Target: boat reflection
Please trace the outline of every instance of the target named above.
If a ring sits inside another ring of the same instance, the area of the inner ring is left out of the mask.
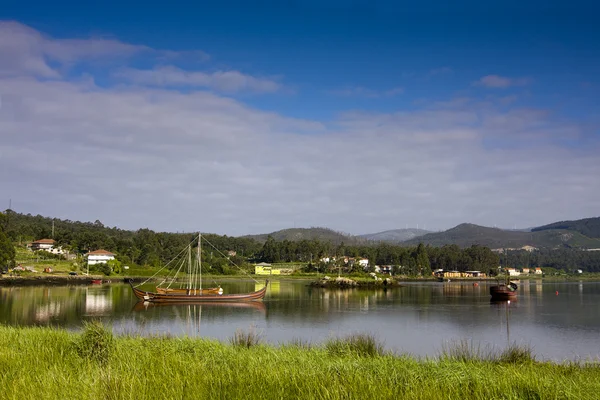
[[[515,300],[491,300],[490,303],[493,308],[497,310],[500,318],[500,329],[503,329],[503,325],[507,326],[506,327],[507,346],[510,346],[510,311],[511,307],[514,307]]]
[[[177,311],[183,308],[189,308],[189,306],[199,306],[207,309],[216,308],[228,308],[251,309],[266,313],[267,309],[265,303],[256,301],[246,302],[224,302],[196,303],[192,302],[186,303],[153,303],[140,301],[135,304],[132,311],[141,312],[159,308],[170,308]]]

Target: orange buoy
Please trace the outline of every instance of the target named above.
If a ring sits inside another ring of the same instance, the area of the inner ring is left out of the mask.
[[[476,287],[478,286],[478,283],[473,283],[473,286]]]
[[[559,293],[560,292],[556,291],[556,295],[559,295]]]

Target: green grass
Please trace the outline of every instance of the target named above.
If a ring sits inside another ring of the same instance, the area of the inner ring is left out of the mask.
[[[56,329],[0,327],[0,398],[67,399],[308,399],[595,399],[600,391],[600,365],[554,364],[521,357],[516,360],[498,360],[486,361],[475,358],[458,359],[444,358],[423,360],[379,352],[367,356],[354,351],[331,354],[328,345],[311,347],[292,344],[275,347],[259,344],[249,346],[234,346],[210,340],[183,338],[167,338],[113,337],[110,330],[93,323],[81,335]],[[350,337],[345,347],[352,347],[356,337]]]

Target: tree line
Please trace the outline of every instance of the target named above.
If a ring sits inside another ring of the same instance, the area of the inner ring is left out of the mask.
[[[583,251],[566,247],[557,249],[540,249],[533,252],[521,251],[509,251],[505,254],[500,254],[500,261],[503,266],[518,268],[528,267],[531,268],[552,268],[572,273],[579,269],[585,272],[600,272],[600,251]]]
[[[476,270],[488,273],[496,271],[499,265],[515,267],[550,267],[567,271],[578,269],[591,272],[600,272],[600,252],[588,252],[565,248],[550,250],[542,250],[531,253],[523,251],[512,251],[499,256],[487,247],[475,245],[467,248],[451,245],[436,247],[420,245],[411,247],[387,243],[339,244],[320,240],[278,241],[270,237],[263,243],[249,237],[232,237],[213,234],[202,234],[204,238],[215,247],[203,246],[203,255],[215,272],[227,273],[232,262],[239,266],[262,261],[272,263],[296,262],[308,264],[310,268],[317,269],[325,267],[319,264],[324,257],[336,258],[338,264],[343,256],[351,258],[367,258],[371,266],[380,265],[391,265],[394,273],[409,275],[429,274],[436,269],[465,271]],[[133,231],[104,226],[100,221],[82,222],[49,218],[38,215],[22,214],[7,210],[0,218],[0,267],[14,260],[14,249],[11,243],[22,244],[44,238],[53,238],[57,244],[73,253],[81,255],[93,250],[104,249],[117,254],[117,259],[125,265],[133,265],[159,267],[173,259],[181,250],[194,240],[196,233],[176,233],[156,232],[146,228]],[[358,269],[358,265],[346,268],[351,272]],[[334,263],[328,267],[342,267]],[[232,250],[236,255],[226,254]]]

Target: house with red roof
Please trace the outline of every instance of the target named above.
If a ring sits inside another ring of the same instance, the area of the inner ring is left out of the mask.
[[[31,243],[31,250],[35,251],[40,250],[42,250],[49,251],[53,249],[55,242],[53,239],[41,239],[35,241]]]
[[[110,261],[115,259],[115,254],[105,250],[99,249],[86,254],[88,265],[92,265],[106,263]]]

